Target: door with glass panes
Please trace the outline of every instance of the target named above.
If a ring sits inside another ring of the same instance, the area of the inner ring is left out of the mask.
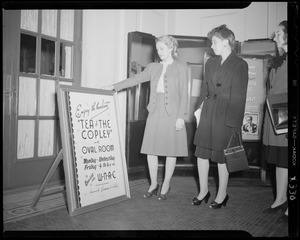
[[[12,188],[41,184],[58,153],[61,147],[56,95],[56,88],[57,84],[80,85],[81,51],[80,53],[82,11],[78,10],[3,10],[3,176],[4,190]],[[50,181],[63,179],[63,169],[61,163]]]

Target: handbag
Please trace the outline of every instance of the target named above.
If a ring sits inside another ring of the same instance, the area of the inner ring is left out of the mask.
[[[288,97],[286,91],[285,93],[281,93],[269,95],[266,100],[267,106],[270,116],[271,121],[275,132],[275,134],[283,134],[288,132]]]
[[[232,132],[228,145],[226,149],[224,149],[225,161],[227,168],[228,172],[230,173],[248,169],[249,168],[248,161],[242,142],[240,133],[237,133],[239,142],[239,145],[234,147],[230,147],[233,137],[236,137],[235,133],[232,130]]]

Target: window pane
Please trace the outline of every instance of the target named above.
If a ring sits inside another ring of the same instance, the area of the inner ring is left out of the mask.
[[[18,111],[20,116],[34,116],[36,113],[36,80],[35,78],[21,77],[19,79],[19,111]]]
[[[38,10],[21,10],[21,28],[27,30],[37,32],[38,28]]]
[[[59,84],[64,85],[72,86],[74,84],[71,82],[69,82],[61,80],[59,83]]]
[[[42,39],[41,46],[41,74],[50,75],[54,75],[55,65],[55,42],[50,40],[44,39]]]
[[[39,110],[40,112],[40,116],[54,116],[55,114],[55,81],[51,80],[49,80],[41,79],[40,84],[40,105]]]
[[[40,120],[39,123],[39,129],[38,148],[38,157],[46,156],[50,156],[53,155],[54,137],[54,120]]]
[[[74,10],[61,10],[61,25],[60,34],[60,38],[63,39],[71,41],[73,41],[74,27]]]
[[[36,37],[30,35],[22,34],[21,33],[21,37],[20,56],[20,72],[31,73],[35,73],[36,71]]]
[[[72,47],[67,45],[63,43],[61,43],[60,46],[60,76],[63,77],[68,78],[72,78]]]
[[[51,36],[56,37],[57,27],[57,10],[42,10],[42,34],[48,35]]]
[[[32,158],[34,155],[34,125],[35,121],[33,120],[18,120],[18,138],[17,153],[17,157],[18,159],[27,158]]]

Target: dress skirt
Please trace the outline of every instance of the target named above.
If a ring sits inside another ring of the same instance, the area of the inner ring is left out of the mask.
[[[274,164],[278,167],[283,168],[288,168],[288,147],[272,146],[267,146],[263,144],[262,155],[262,159],[268,163],[273,164]]]
[[[206,148],[200,147],[201,146],[196,146],[195,154],[194,155],[198,158],[206,159],[210,159],[212,162],[219,163],[225,163],[225,159],[224,150],[214,150]],[[230,147],[239,145],[239,142],[237,138],[233,138]]]
[[[149,155],[163,156],[174,157],[183,157],[188,156],[188,151],[187,138],[186,127],[177,132],[175,126],[178,116],[174,115],[169,116],[165,108],[164,95],[163,93],[157,93],[157,97],[155,107],[153,111],[149,114],[146,123],[143,141],[141,149],[141,153]]]
[[[206,159],[210,159],[212,162],[221,163],[225,163],[225,158],[224,151],[222,150],[218,151],[201,147],[200,146],[196,146],[196,150],[194,155],[198,158]]]

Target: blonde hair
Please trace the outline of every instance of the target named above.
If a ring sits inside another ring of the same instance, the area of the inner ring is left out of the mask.
[[[156,43],[161,42],[163,42],[168,48],[172,48],[172,56],[174,57],[178,57],[179,53],[178,52],[178,41],[173,37],[168,35],[164,35],[162,36],[161,36],[157,38],[156,39]]]

